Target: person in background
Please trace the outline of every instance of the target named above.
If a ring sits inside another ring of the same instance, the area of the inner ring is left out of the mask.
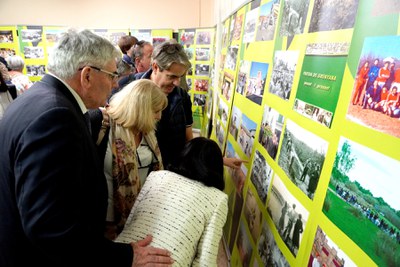
[[[5,81],[3,77],[3,75],[1,71],[0,73],[0,120],[1,120],[5,111],[9,105],[13,100],[13,98],[10,93],[9,91],[9,87]]]
[[[130,35],[124,35],[123,37],[122,35],[118,41],[118,45],[122,53],[123,54],[122,59],[123,60],[134,68],[135,67],[133,58],[131,53],[132,49],[138,41],[139,40],[135,37]]]
[[[386,82],[390,76],[390,71],[389,66],[390,62],[389,61],[385,61],[383,67],[380,68],[377,76],[376,79],[378,81],[378,85],[382,88],[386,83]]]
[[[202,137],[198,137],[187,142],[174,164],[169,171],[155,171],[150,173],[134,205],[125,227],[116,240],[120,242],[128,242],[132,239],[139,240],[147,233],[154,233],[153,245],[170,250],[177,266],[217,266],[217,259],[218,249],[227,215],[228,209],[228,196],[224,193],[223,162],[221,150],[215,141]]]
[[[363,103],[363,107],[361,108],[365,109],[367,108],[372,109],[376,106],[375,105],[379,103],[381,99],[381,94],[382,88],[378,85],[378,81],[376,79],[373,84],[369,87],[366,90]],[[385,84],[384,87],[386,87]]]
[[[365,89],[368,78],[369,66],[369,62],[365,61],[363,65],[359,70],[357,76],[356,83],[352,99],[352,105],[356,105],[363,102],[363,98],[365,93]]]
[[[17,91],[17,95],[20,95],[32,86],[33,83],[32,83],[27,75],[23,74],[23,70],[25,65],[25,63],[21,56],[13,55],[15,56],[10,56],[6,58],[9,67],[12,71],[9,71],[11,81],[16,87]]]
[[[180,87],[181,79],[185,77],[187,70],[192,66],[182,45],[171,39],[156,46],[153,50],[151,68],[145,72],[135,74],[135,79],[149,79],[156,83],[168,97],[168,107],[163,111],[161,119],[157,126],[156,134],[163,160],[164,167],[167,168],[177,158],[185,143],[193,138],[192,123],[193,125],[192,108],[192,103],[189,95],[186,90]],[[239,168],[243,161],[235,158],[228,158],[224,157],[224,164],[229,167],[235,168]]]
[[[123,60],[122,59],[118,59],[117,62],[117,72],[119,76],[118,79],[117,87],[113,88],[112,91],[112,92],[109,97],[110,98],[111,96],[121,90],[123,86],[120,85],[120,81],[123,80],[130,75],[135,72],[135,70],[133,66],[127,63]],[[108,100],[107,102],[109,102],[109,98]]]
[[[162,117],[157,127],[156,135],[162,155],[164,167],[167,167],[177,158],[185,143],[193,138],[192,127],[193,122],[192,111],[192,105],[189,94],[179,86],[181,77],[183,77],[191,64],[182,46],[173,39],[164,42],[156,46],[153,51],[152,58],[151,68],[147,71],[143,73],[139,73],[135,75],[135,79],[149,79],[156,83],[168,97],[168,106],[163,112]]]
[[[112,240],[120,233],[141,188],[144,183],[149,172],[153,170],[163,169],[161,155],[155,134],[156,124],[161,117],[161,111],[167,107],[167,97],[161,91],[156,84],[149,80],[138,80],[129,84],[119,92],[113,95],[106,109],[103,113],[98,109],[96,112],[104,115],[103,120],[109,121],[110,129],[105,128],[99,129],[107,132],[102,140],[99,140],[98,145],[106,148],[101,150],[101,156],[104,160],[104,170],[108,184],[108,203],[106,237]],[[101,124],[94,120],[92,124]],[[96,131],[100,134],[98,126]]]
[[[4,64],[7,70],[9,71],[11,70],[8,66],[8,64],[6,60],[6,58],[10,55],[7,52],[6,48],[0,48],[0,63]]]
[[[380,68],[380,62],[378,58],[375,58],[372,67],[371,65],[368,74],[368,78],[366,86],[366,88],[370,87],[376,79],[378,77]],[[362,103],[360,103],[358,104],[362,105]]]
[[[120,88],[122,88],[126,85],[135,80],[135,74],[137,73],[141,73],[146,71],[149,70],[151,62],[151,56],[153,51],[153,47],[151,43],[143,40],[140,41],[135,44],[130,51],[131,53],[132,51],[132,56],[134,63],[135,69],[130,74],[125,76],[120,79],[118,83]]]
[[[149,42],[141,40],[133,48],[133,56],[136,69],[137,74],[138,73],[148,71],[151,65],[151,58],[153,50],[153,45]]]
[[[0,266],[83,266],[155,266],[170,266],[173,261],[166,250],[149,246],[153,237],[149,236],[135,243],[127,244],[112,242],[104,237],[105,219],[107,208],[107,184],[86,117],[87,109],[103,106],[117,81],[116,66],[116,58],[120,57],[120,53],[112,43],[89,30],[66,30],[52,50],[47,67],[48,73],[29,90],[14,100],[7,109],[0,123],[0,154],[3,158],[0,162],[0,213],[2,217],[0,221]]]

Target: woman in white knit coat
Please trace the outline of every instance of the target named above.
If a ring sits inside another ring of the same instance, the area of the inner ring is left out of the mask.
[[[117,237],[116,241],[129,243],[133,241],[143,239],[149,232],[153,237],[152,246],[169,249],[175,262],[173,266],[217,266],[217,259],[218,249],[227,215],[227,195],[222,191],[225,185],[223,175],[223,158],[219,146],[212,140],[202,137],[197,137],[188,142],[180,155],[177,165],[173,166],[167,171],[155,171],[150,173],[133,207],[127,222],[121,234]]]

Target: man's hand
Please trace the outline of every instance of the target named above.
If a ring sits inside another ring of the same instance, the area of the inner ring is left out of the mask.
[[[132,266],[133,267],[151,266],[158,267],[156,266],[163,267],[171,266],[174,261],[171,257],[169,251],[164,249],[156,248],[149,246],[152,240],[152,235],[147,235],[145,239],[136,242],[132,242],[131,245],[133,247],[134,255]]]

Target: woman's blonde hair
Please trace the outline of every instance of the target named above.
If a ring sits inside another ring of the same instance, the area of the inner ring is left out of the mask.
[[[167,106],[168,102],[166,95],[162,91],[155,83],[150,80],[145,79],[141,79],[132,82],[127,85],[117,93],[111,97],[107,110],[110,118],[123,127],[130,128],[135,132],[149,133],[150,131],[155,130],[157,121],[153,118],[156,112],[164,110]]]

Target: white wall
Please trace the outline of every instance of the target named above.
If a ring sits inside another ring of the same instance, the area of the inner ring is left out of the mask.
[[[135,0],[30,0],[0,0],[0,9],[2,14],[0,18],[0,25],[33,25],[62,26],[88,28],[125,29],[131,27],[137,29],[173,29],[190,28],[213,27],[216,23],[214,16],[214,9],[215,5],[214,0],[143,0],[141,1]]]

